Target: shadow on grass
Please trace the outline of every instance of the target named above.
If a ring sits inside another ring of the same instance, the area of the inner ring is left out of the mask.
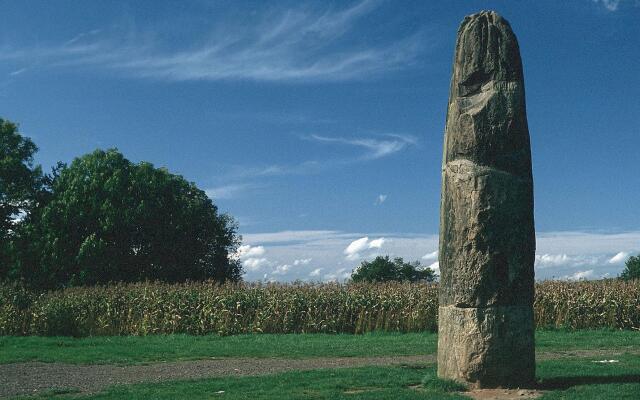
[[[540,381],[537,386],[537,389],[542,390],[565,390],[574,386],[586,385],[607,384],[639,383],[640,383],[640,375],[636,374],[625,374],[623,375],[601,376],[577,376],[559,377],[547,378]]]

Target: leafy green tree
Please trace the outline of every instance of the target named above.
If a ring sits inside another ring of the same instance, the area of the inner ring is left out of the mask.
[[[619,277],[624,280],[629,280],[640,279],[640,255],[636,256],[632,256],[627,260],[625,264],[625,268]]]
[[[237,281],[241,279],[241,265],[233,256],[240,242],[233,219],[225,214],[219,214],[217,208],[201,189],[179,176],[145,162],[133,164],[115,149],[105,151],[99,150],[74,160],[70,166],[62,166],[51,179],[51,199],[27,219],[20,233],[18,266],[15,274],[35,286],[44,288],[75,285],[87,285],[117,281],[161,280],[167,282],[212,279],[219,281]]]
[[[36,145],[28,138],[22,136],[18,131],[18,127],[13,123],[0,118],[0,279],[7,275],[10,262],[10,243],[15,232],[19,217],[23,217],[36,203],[41,184],[41,167],[33,165],[33,156],[37,151]]]
[[[403,258],[396,258],[392,260],[387,256],[378,256],[372,261],[363,261],[359,267],[352,272],[351,279],[354,282],[372,282],[405,281],[413,282],[422,281],[431,281],[435,280],[435,274],[431,269],[422,267],[419,261],[412,263],[404,262]]]

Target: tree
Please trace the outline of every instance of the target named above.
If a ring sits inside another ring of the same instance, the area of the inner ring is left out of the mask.
[[[352,273],[351,278],[353,282],[376,282],[399,281],[407,281],[411,282],[424,281],[430,282],[435,280],[435,274],[431,269],[422,267],[419,261],[412,263],[407,263],[401,258],[396,258],[392,261],[388,256],[378,256],[372,261],[363,261],[359,267]]]
[[[87,285],[117,281],[161,280],[167,282],[208,279],[237,281],[241,279],[241,265],[233,256],[240,242],[233,219],[225,214],[218,214],[217,208],[203,191],[179,176],[145,162],[133,164],[115,149],[106,151],[99,150],[74,160],[70,166],[62,166],[51,179],[51,199],[27,219],[20,233],[17,275],[37,287],[45,288],[75,285]]]
[[[624,280],[629,280],[640,279],[640,255],[636,256],[632,256],[627,260],[625,264],[625,268],[619,277]]]
[[[15,231],[19,219],[35,205],[41,184],[41,167],[33,165],[33,156],[37,151],[36,145],[28,138],[24,137],[18,132],[18,128],[15,124],[0,118],[0,279],[7,275],[10,262],[10,242]]]

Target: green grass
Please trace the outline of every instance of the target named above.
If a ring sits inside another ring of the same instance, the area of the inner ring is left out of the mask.
[[[432,333],[412,333],[407,334],[375,333],[362,335],[336,334],[266,334],[223,336],[214,335],[206,336],[171,335],[74,338],[68,337],[0,337],[0,363],[31,361],[79,363],[117,363],[122,364],[200,359],[216,357],[251,357],[260,358],[281,357],[292,358],[343,357],[434,354],[437,346],[437,335]]]
[[[640,332],[629,330],[622,331],[618,330],[538,330],[536,333],[536,351],[582,350],[603,349],[623,349],[628,348],[640,349]]]
[[[613,357],[618,363],[597,363],[604,358],[549,360],[538,363],[537,372],[542,388],[551,391],[543,396],[543,400],[572,399],[588,400],[593,399],[613,399],[617,400],[630,399],[636,400],[640,398],[640,356],[628,354]]]
[[[123,364],[200,359],[216,357],[254,357],[258,358],[279,357],[293,358],[379,356],[435,354],[437,345],[437,335],[432,333],[410,333],[406,334],[374,333],[361,335],[337,334],[287,334],[283,335],[269,334],[243,335],[221,337],[216,335],[206,336],[171,335],[74,338],[66,337],[0,337],[0,363],[31,361],[78,363],[114,363]],[[537,351],[558,351],[580,349],[611,349],[640,348],[640,333],[632,331],[617,331],[596,330],[592,331],[538,331],[536,335]]]
[[[448,379],[441,379],[437,377],[436,369],[434,368],[433,370],[428,372],[422,379],[421,383],[423,388],[427,390],[438,392],[463,392],[467,390],[466,386],[456,381]]]

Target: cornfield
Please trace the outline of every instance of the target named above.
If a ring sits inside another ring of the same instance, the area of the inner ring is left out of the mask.
[[[0,284],[0,335],[65,335],[80,336],[103,335],[141,335],[181,333],[199,335],[216,333],[222,335],[246,333],[360,333],[376,331],[413,332],[437,330],[437,285],[401,283],[369,284],[305,284],[285,285],[267,284],[220,285],[212,282],[177,284],[148,283],[116,284],[107,286],[72,288],[44,293],[36,293],[14,284]],[[535,316],[537,328],[584,329],[589,328],[640,329],[640,281],[628,282],[605,280],[590,282],[567,282],[549,281],[536,284]]]

